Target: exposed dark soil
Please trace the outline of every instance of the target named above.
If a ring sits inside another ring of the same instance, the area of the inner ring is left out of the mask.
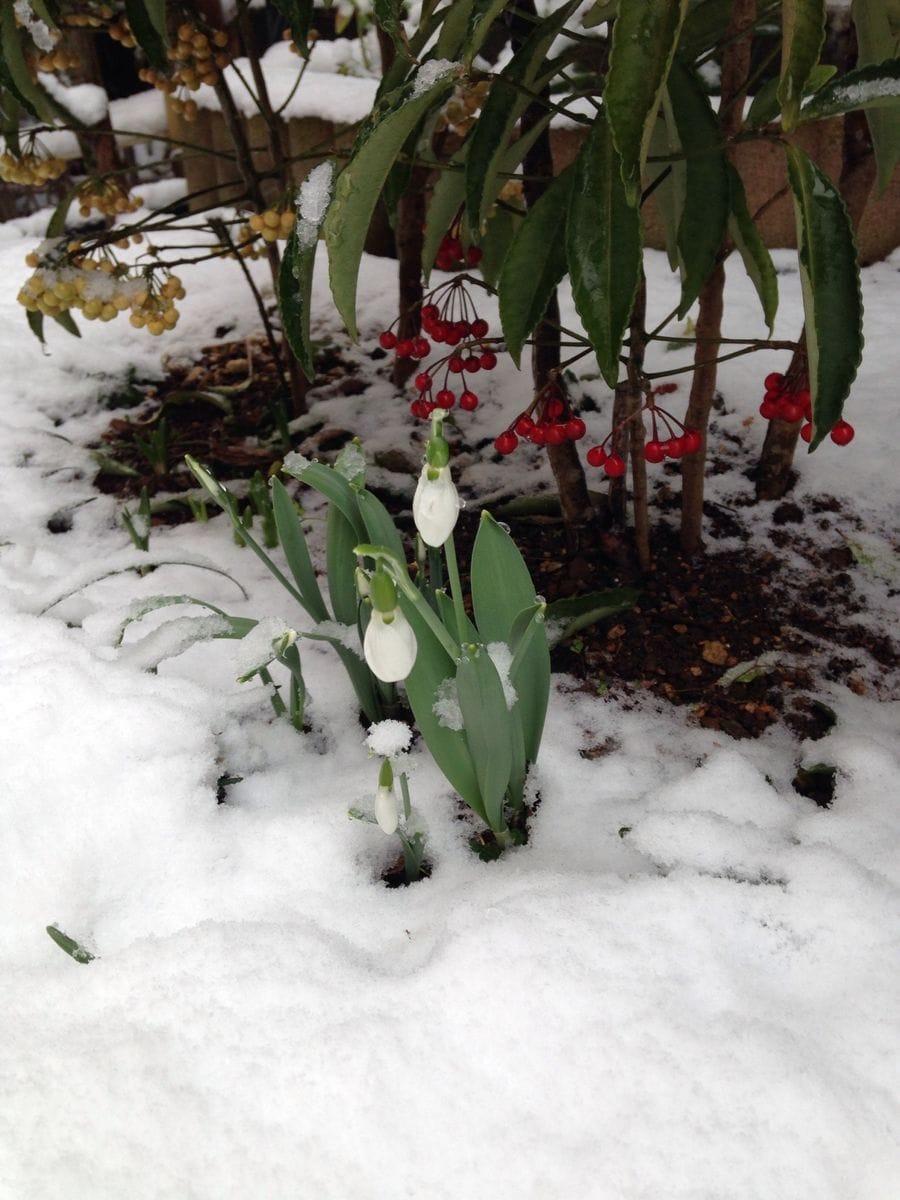
[[[640,579],[630,570],[626,543],[601,528],[583,532],[572,550],[562,521],[551,516],[504,517],[529,564],[538,592],[550,602],[589,591],[634,584],[641,590],[635,607],[578,633],[554,649],[554,668],[572,674],[589,692],[646,690],[674,704],[689,705],[697,722],[739,738],[757,736],[773,723],[782,722],[799,737],[821,737],[831,726],[834,717],[817,696],[824,680],[837,680],[858,692],[889,696],[900,691],[900,656],[895,640],[867,624],[857,583],[859,566],[835,527],[853,521],[835,498],[821,497],[809,514],[789,498],[773,510],[768,547],[752,545],[742,510],[708,506],[705,554],[701,560],[683,558],[673,526],[677,513],[677,492],[662,481],[655,499],[654,568]],[[267,398],[277,391],[277,378],[267,353],[258,341],[209,346],[195,365],[172,365],[163,384],[146,390],[146,399],[129,418],[112,420],[102,440],[96,487],[126,497],[167,493],[169,498],[154,505],[154,523],[190,520],[190,508],[171,497],[196,485],[182,464],[185,452],[197,456],[225,480],[266,474],[281,452],[271,442],[272,419]],[[316,385],[349,395],[363,386],[336,350],[321,354]],[[325,460],[351,435],[324,429],[316,433],[316,453]],[[478,519],[464,512],[458,525],[459,557],[465,564]],[[147,451],[155,433],[165,460],[152,463]],[[741,549],[716,549],[720,539],[741,539]],[[381,497],[395,512],[407,503],[386,493]],[[803,785],[827,792],[827,780],[815,779]],[[711,462],[713,474],[726,465]]]

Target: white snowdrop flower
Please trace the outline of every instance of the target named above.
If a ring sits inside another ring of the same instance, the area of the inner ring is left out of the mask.
[[[425,464],[419,478],[413,501],[413,516],[416,527],[424,542],[431,547],[441,547],[450,536],[456,524],[460,507],[460,500],[448,466],[436,467]]]
[[[395,833],[399,824],[399,809],[396,796],[393,787],[379,786],[376,792],[374,812],[377,823],[383,832],[388,835]]]
[[[414,631],[403,614],[398,608],[386,613],[374,608],[365,635],[363,647],[365,660],[375,676],[383,682],[398,682],[404,680],[412,670],[416,659],[417,647]]]

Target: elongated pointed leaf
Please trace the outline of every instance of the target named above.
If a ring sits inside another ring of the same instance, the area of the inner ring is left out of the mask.
[[[614,142],[620,157],[622,177],[628,202],[637,206],[640,194],[642,171],[661,97],[672,63],[681,27],[688,5],[688,0],[629,0],[621,8],[613,27],[609,72],[604,93],[604,103],[608,114]]]
[[[137,42],[146,55],[148,62],[157,70],[166,74],[170,65],[166,56],[166,33],[164,17],[161,29],[157,27],[157,23],[142,0],[125,0],[125,12]]]
[[[900,126],[900,58],[894,58],[880,63],[860,68],[832,81],[815,93],[801,109],[800,120],[804,122],[836,116],[858,109],[894,109],[893,119]]]
[[[728,28],[733,9],[733,0],[700,0],[700,2],[691,4],[684,20],[678,44],[678,54],[687,61],[692,61],[721,42]]]
[[[328,508],[327,518],[326,557],[328,583],[331,606],[335,619],[344,624],[353,625],[357,624],[358,598],[356,589],[354,548],[359,542],[357,531],[338,506],[332,503]]]
[[[685,201],[680,220],[677,240],[682,272],[682,292],[678,316],[685,315],[714,267],[727,225],[730,195],[727,158],[721,142],[719,125],[708,98],[695,74],[677,60],[669,75],[668,90],[678,134],[685,156]]]
[[[554,644],[595,623],[633,607],[640,596],[640,589],[624,587],[588,593],[584,595],[555,601],[548,605],[546,618],[559,628],[559,634],[552,637]]]
[[[503,268],[512,242],[522,223],[525,214],[498,207],[489,218],[481,240],[482,258],[479,264],[479,269],[484,282],[490,287],[496,287],[500,273]]]
[[[853,0],[852,13],[857,35],[858,51],[857,66],[861,68],[900,56],[900,20],[892,20],[885,0]],[[900,121],[895,113],[877,108],[869,108],[866,113],[877,165],[877,184],[879,192],[884,192],[900,159]]]
[[[314,5],[313,0],[273,0],[274,5],[285,19],[290,29],[293,41],[302,56],[307,59],[309,55],[308,37],[313,15]]]
[[[474,0],[455,0],[445,9],[445,15],[436,44],[435,55],[438,59],[458,59],[460,49],[464,42],[474,6]]]
[[[342,512],[345,518],[354,528],[358,542],[365,540],[365,528],[359,512],[356,494],[347,479],[331,467],[306,459],[299,455],[288,454],[285,458],[281,471],[316,489]]]
[[[825,0],[782,0],[782,55],[778,98],[781,106],[782,126],[787,133],[793,130],[799,121],[801,101],[810,75],[817,63],[825,35]]]
[[[759,129],[768,124],[777,120],[779,116],[779,79],[773,78],[765,83],[756,94],[745,118],[745,126],[749,129]],[[808,96],[817,92],[827,84],[837,72],[833,65],[819,64],[814,67],[810,74],[804,89],[804,95]],[[806,119],[801,109],[801,120]]]
[[[443,625],[447,628],[458,643],[472,643],[478,641],[478,632],[474,625],[467,615],[463,614],[463,629],[458,629],[456,608],[450,596],[444,590],[437,590],[434,595],[437,612]]]
[[[385,507],[377,497],[367,490],[360,490],[357,495],[357,504],[366,532],[366,539],[371,543],[383,546],[390,550],[400,563],[405,562],[405,553],[401,538],[392,518]]]
[[[67,954],[80,964],[85,964],[94,960],[95,956],[82,945],[56,927],[51,925],[46,927],[46,932],[57,945]]]
[[[279,479],[273,478],[271,482],[272,504],[274,517],[280,543],[284,551],[288,566],[302,596],[305,608],[311,617],[318,622],[328,620],[329,615],[321,594],[298,513],[284,486]]]
[[[482,512],[471,560],[471,588],[475,622],[482,640],[487,643],[497,641],[510,644],[517,617],[535,604],[535,588],[523,558],[508,533],[486,512]],[[522,662],[521,685],[517,690],[526,751],[529,761],[537,759],[549,695],[550,663],[546,637],[543,631],[533,639]]]
[[[771,336],[778,305],[778,286],[777,275],[769,252],[749,212],[743,184],[737,171],[729,164],[728,168],[730,205],[728,229],[761,302],[764,318]]]
[[[10,3],[2,3],[0,7],[0,58],[3,62],[4,73],[7,77],[16,97],[30,113],[43,121],[52,123],[54,119],[54,110],[42,88],[33,80],[24,55],[21,32],[17,26],[14,5]]]
[[[596,120],[576,162],[566,230],[566,250],[574,301],[580,318],[594,349],[601,372],[610,387],[614,387],[618,378],[621,344],[631,313],[641,268],[641,235],[638,209],[629,204],[621,176],[619,158],[614,148],[607,121],[602,114]]]
[[[830,179],[797,147],[787,146],[788,174],[794,200],[813,412],[813,434],[809,449],[813,451],[840,417],[843,405],[855,377],[862,354],[862,305],[858,261],[851,223],[841,197]]]
[[[414,94],[403,100],[378,122],[337,179],[334,197],[324,223],[325,240],[328,247],[330,278],[333,299],[352,339],[357,341],[356,304],[358,273],[366,236],[374,209],[392,165],[408,137],[433,105],[450,91],[456,76],[448,73],[420,95]]]
[[[467,66],[471,65],[473,58],[477,55],[495,20],[501,15],[508,4],[508,0],[476,0],[472,6],[464,43],[462,47],[462,57]]]
[[[474,766],[486,819],[492,830],[499,831],[505,828],[503,809],[512,767],[512,719],[498,672],[490,656],[483,647],[473,647],[459,662],[456,675],[459,703],[463,718],[466,739]]]
[[[542,318],[551,295],[566,272],[567,265],[565,243],[559,232],[565,227],[575,173],[571,166],[557,177],[520,224],[507,252],[499,280],[499,308],[504,337],[513,360],[518,368],[524,342]]]
[[[655,123],[649,146],[649,157],[667,161],[648,162],[646,169],[648,185],[653,185],[652,198],[656,205],[662,222],[666,253],[671,271],[679,270],[679,256],[677,242],[677,235],[684,203],[685,181],[684,162],[674,157],[682,152],[668,98],[664,92],[662,113]]]
[[[379,26],[392,40],[397,49],[402,53],[406,53],[406,48],[402,26],[402,20],[404,4],[402,0],[374,0],[373,4],[374,16]]]
[[[478,231],[496,192],[495,183],[502,157],[508,148],[514,125],[529,103],[528,90],[540,90],[540,78],[546,66],[546,56],[555,37],[577,6],[577,0],[570,0],[557,11],[536,26],[505,68],[495,79],[470,137],[466,163],[466,212],[470,227]],[[521,88],[528,89],[523,95]]]
[[[301,249],[298,240],[297,227],[291,234],[280,264],[278,282],[278,301],[284,336],[307,379],[312,382],[315,372],[310,327],[311,295],[317,243]]]

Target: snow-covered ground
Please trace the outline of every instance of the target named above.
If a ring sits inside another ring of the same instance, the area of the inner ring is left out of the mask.
[[[591,697],[556,676],[535,786],[542,796],[529,844],[488,865],[473,856],[449,789],[420,746],[409,761],[416,822],[427,832],[431,879],[393,891],[378,881],[397,844],[346,811],[371,807],[377,776],[345,677],[329,647],[304,642],[312,731],[304,735],[273,719],[264,688],[236,683],[241,643],[203,643],[147,674],[111,645],[115,615],[136,598],[163,592],[199,595],[233,613],[305,621],[250,554],[235,547],[224,519],[152,532],[151,556],[195,563],[113,575],[64,597],[94,575],[143,559],[129,544],[114,499],[94,493],[87,444],[111,419],[99,400],[128,375],[158,376],[161,351],[188,356],[226,325],[231,339],[255,330],[254,312],[233,263],[185,269],[184,319],[162,344],[125,324],[84,324],[81,341],[50,325],[46,354],[30,336],[15,298],[34,239],[14,224],[0,229],[0,915],[2,1042],[0,1104],[1,1200],[378,1200],[392,1196],[425,1200],[887,1200],[897,1194],[897,807],[900,773],[897,702],[824,684],[821,696],[839,718],[826,739],[799,745],[782,728],[742,743],[692,724],[689,712],[616,694]],[[844,496],[863,524],[845,531],[862,550],[854,575],[875,623],[895,619],[896,333],[900,257],[865,271],[867,356],[847,412],[858,438],[843,452],[828,443],[800,464],[799,503],[819,491]],[[361,433],[368,452],[410,444],[412,418],[380,374],[365,395],[322,400],[329,422]],[[760,381],[786,354],[739,359],[722,368],[720,429],[761,444]],[[527,449],[498,465],[487,452],[457,459],[461,484],[473,500],[549,482],[540,451]],[[360,287],[364,370],[375,335],[392,319],[393,264],[367,259]],[[493,375],[471,423],[476,435],[495,436],[524,404],[524,381],[508,366]],[[728,334],[763,333],[750,283],[735,266],[729,275]],[[798,764],[837,767],[835,805],[822,811],[790,787]],[[794,256],[784,253],[778,336],[797,336],[801,320]],[[661,255],[647,256],[652,312],[668,312],[676,295]],[[736,467],[710,481],[712,499],[728,505],[752,486]],[[340,337],[321,271],[316,287],[316,337]],[[51,923],[90,947],[95,961],[76,964],[44,932]],[[596,379],[583,384],[602,409],[594,429],[606,426],[610,395]],[[772,505],[756,513],[757,544],[766,546]],[[309,527],[316,541],[322,509],[309,500]],[[199,565],[224,566],[250,593]],[[217,806],[216,780],[240,775]],[[685,356],[656,348],[659,370]]]

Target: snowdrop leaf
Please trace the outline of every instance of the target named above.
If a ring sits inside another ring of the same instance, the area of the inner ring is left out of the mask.
[[[357,624],[358,598],[355,580],[355,560],[354,549],[359,540],[356,529],[337,505],[331,503],[328,508],[327,521],[326,556],[329,594],[335,619],[344,624]]]
[[[862,355],[862,305],[858,261],[851,223],[842,200],[832,181],[797,147],[787,145],[788,175],[794,201],[813,413],[813,433],[809,449],[813,451],[840,417],[843,405],[855,377]]]
[[[315,373],[312,341],[310,335],[310,316],[312,285],[316,254],[316,242],[305,248],[301,248],[298,241],[298,232],[296,223],[290,237],[279,268],[277,295],[284,337],[307,379],[311,382]]]
[[[51,939],[67,954],[80,964],[85,964],[94,960],[95,956],[82,945],[53,925],[48,925],[45,930]]]
[[[286,489],[279,479],[273,478],[271,482],[272,505],[276,528],[292,576],[303,599],[304,608],[317,622],[328,620],[328,611],[321,594],[298,513]]]
[[[564,626],[556,641],[561,641],[588,626],[606,618],[633,607],[640,595],[639,589],[626,587],[592,592],[581,596],[554,601],[547,606],[546,621]]]
[[[336,180],[334,196],[324,223],[325,240],[328,248],[330,280],[333,299],[352,339],[357,342],[356,306],[357,284],[360,263],[371,218],[392,166],[407,139],[432,106],[452,88],[456,76],[448,73],[440,78],[420,96],[415,93],[397,103],[373,127]]]
[[[442,623],[446,627],[457,642],[478,642],[478,631],[466,614],[463,629],[458,629],[456,611],[452,599],[444,590],[435,591],[435,600],[438,615]]]
[[[512,718],[497,669],[488,653],[481,647],[474,647],[462,656],[457,669],[457,683],[459,702],[463,717],[466,738],[474,765],[487,823],[493,831],[505,829],[503,808],[512,766]]]
[[[858,45],[858,67],[863,68],[900,55],[900,27],[894,22],[885,0],[854,0],[852,10]],[[877,183],[879,192],[884,192],[900,159],[900,122],[895,113],[877,108],[869,108],[866,115],[872,139],[877,167]]]
[[[764,318],[771,336],[778,305],[778,288],[777,275],[769,252],[749,212],[743,184],[737,171],[728,163],[730,213],[728,229],[761,302]]]
[[[499,280],[499,305],[501,322],[508,349],[518,368],[524,342],[541,320],[551,295],[566,272],[566,243],[559,233],[565,224],[574,176],[573,168],[569,168],[556,178],[519,225],[506,254]]]
[[[688,0],[630,0],[621,9],[613,26],[609,70],[604,95],[604,102],[620,162],[621,175],[628,204],[636,206],[639,200],[642,171],[662,92],[671,67],[680,30],[688,5]]]
[[[576,162],[566,229],[566,250],[575,306],[594,349],[601,372],[611,388],[617,383],[622,339],[630,317],[641,268],[640,213],[627,200],[608,124],[602,114],[595,122]]]
[[[338,508],[357,533],[357,541],[363,541],[365,532],[357,501],[357,496],[347,479],[332,468],[303,458],[298,455],[287,454],[282,465],[282,471],[288,474],[318,491],[328,499],[330,503]]]
[[[782,55],[778,97],[781,108],[782,125],[786,133],[792,131],[799,121],[801,101],[810,76],[817,63],[825,35],[825,0],[782,0]]]
[[[392,518],[380,500],[372,493],[367,490],[358,492],[357,499],[358,509],[365,527],[368,541],[390,550],[398,563],[404,563],[406,557],[401,538]]]
[[[669,75],[668,91],[678,135],[685,153],[685,200],[678,228],[677,242],[682,274],[682,293],[678,315],[683,318],[715,265],[727,224],[730,192],[726,156],[721,142],[719,125],[708,98],[695,74],[676,60]]]

